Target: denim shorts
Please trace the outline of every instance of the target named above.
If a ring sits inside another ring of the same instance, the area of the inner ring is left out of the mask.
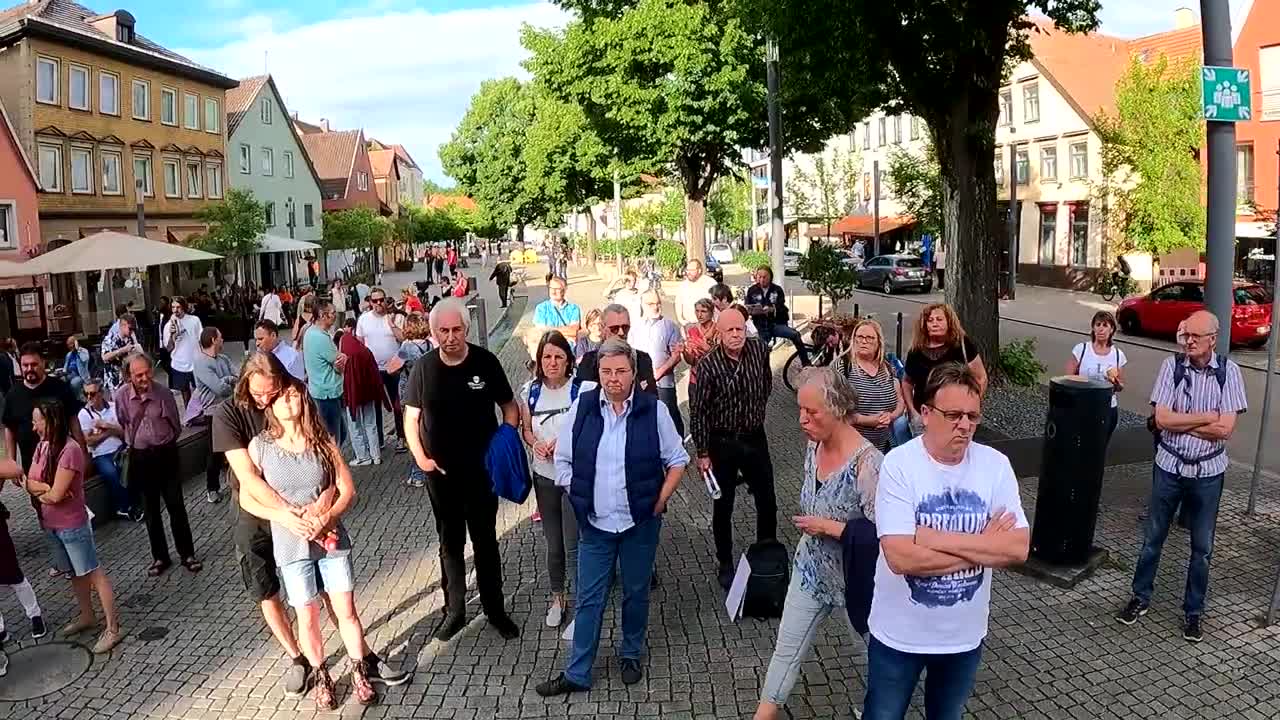
[[[288,603],[291,607],[300,608],[312,602],[321,592],[336,593],[352,592],[355,587],[349,553],[317,560],[305,560],[293,562],[280,566],[279,570]]]
[[[99,567],[91,523],[87,522],[82,526],[76,528],[57,530],[46,530],[46,539],[51,553],[53,566],[62,573],[70,573],[79,578],[91,573]]]

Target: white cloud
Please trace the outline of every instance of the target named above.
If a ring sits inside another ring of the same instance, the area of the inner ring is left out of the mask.
[[[365,15],[290,27],[269,16],[241,20],[235,39],[219,47],[178,51],[233,78],[261,74],[265,52],[268,66],[290,110],[313,122],[326,117],[332,126],[345,129],[363,127],[368,136],[405,145],[429,178],[443,179],[436,150],[450,135],[482,80],[523,73],[520,63],[527,55],[518,41],[521,23],[544,27],[564,25],[568,16],[547,1],[521,5],[434,13],[420,10]]]

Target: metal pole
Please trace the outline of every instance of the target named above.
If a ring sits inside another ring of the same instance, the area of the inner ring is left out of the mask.
[[[1009,235],[1009,257],[1008,284],[1007,293],[1010,300],[1015,298],[1017,254],[1019,227],[1017,192],[1017,148],[1011,146],[1010,196],[1008,213]]]
[[[1236,127],[1234,123],[1209,120],[1206,124],[1208,168],[1207,211],[1206,306],[1218,319],[1220,328],[1230,328],[1233,305],[1234,224],[1237,205],[1235,154]],[[1204,64],[1212,66],[1230,67],[1233,63],[1229,0],[1201,0],[1201,10],[1204,56]],[[1218,351],[1224,355],[1230,353],[1230,332],[1224,331],[1218,335]]]
[[[1247,508],[1247,515],[1254,515],[1256,507],[1256,497],[1264,455],[1264,446],[1268,431],[1272,397],[1272,385],[1275,369],[1277,345],[1276,337],[1280,330],[1280,307],[1277,303],[1276,291],[1280,288],[1280,222],[1277,222],[1276,244],[1273,250],[1273,296],[1271,326],[1268,342],[1267,372],[1264,387],[1264,398],[1258,438],[1255,455]],[[1272,609],[1268,615],[1268,625],[1276,604],[1273,598]],[[1276,155],[1280,160],[1280,141],[1278,141]],[[1280,208],[1280,198],[1276,207]]]
[[[879,160],[874,160],[872,177],[873,187],[873,250],[872,257],[880,255],[880,216],[879,203],[881,192],[880,182]]]
[[[741,246],[741,239],[739,243],[741,250],[756,250],[756,232],[758,225],[757,194],[754,171],[749,175],[749,191],[751,206],[751,216],[748,244],[745,248]]]
[[[903,358],[902,351],[903,317],[903,312],[896,312],[896,328],[895,349],[895,353],[899,358]]]
[[[618,170],[614,171],[614,188],[615,230],[615,241],[616,269],[619,276],[621,276],[623,270],[622,253],[622,212],[621,195],[620,174]]]
[[[770,205],[772,219],[771,228],[771,264],[774,276],[781,285],[785,277],[784,255],[785,229],[783,213],[783,190],[780,116],[778,104],[779,82],[778,59],[778,48],[774,39],[768,39],[766,49],[767,91],[767,105],[769,129],[771,184],[772,195]]]

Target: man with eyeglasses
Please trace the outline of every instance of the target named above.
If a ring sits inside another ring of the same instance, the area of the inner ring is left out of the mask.
[[[972,691],[988,626],[993,570],[1026,561],[1031,533],[1021,505],[1018,483],[1006,455],[972,440],[981,418],[982,383],[967,366],[947,362],[932,371],[920,397],[924,434],[889,452],[884,458],[876,491],[875,515],[881,550],[877,563],[869,621],[867,690],[863,720],[902,720],[922,671],[925,675],[926,706],[929,718],[959,718]]]
[[[572,343],[576,340],[582,321],[582,313],[579,305],[566,300],[567,282],[561,277],[553,275],[547,282],[548,299],[538,304],[535,308],[533,321],[534,329],[530,336],[534,348],[540,338],[549,330],[557,330]]]
[[[602,310],[603,339],[616,338],[626,341],[632,329],[630,314],[627,308],[619,304],[609,304]],[[637,350],[635,383],[638,390],[658,395],[654,371],[653,361],[647,352]],[[586,352],[577,366],[575,375],[579,381],[599,382],[598,367],[598,350]]]
[[[627,338],[628,342],[634,349],[647,353],[653,363],[658,397],[668,409],[678,433],[683,437],[685,433],[684,423],[680,413],[675,378],[675,370],[682,358],[683,344],[681,332],[674,322],[663,316],[662,297],[656,290],[648,290],[642,296],[644,311],[643,317],[631,329]]]
[[[85,405],[78,413],[78,421],[90,452],[92,462],[99,476],[105,481],[115,507],[116,515],[139,523],[143,517],[140,507],[136,507],[130,492],[122,483],[119,467],[116,462],[117,454],[124,449],[124,432],[115,413],[115,408],[104,391],[101,380],[92,378],[83,386]]]
[[[1216,522],[1227,464],[1226,445],[1235,428],[1237,416],[1247,410],[1247,399],[1239,366],[1214,350],[1220,326],[1216,317],[1205,310],[1191,314],[1179,330],[1179,344],[1185,343],[1185,351],[1164,359],[1152,390],[1151,401],[1155,411],[1150,422],[1157,441],[1152,490],[1144,532],[1144,539],[1132,582],[1132,598],[1116,618],[1122,624],[1131,625],[1148,612],[1158,564],[1173,516],[1181,504],[1190,532],[1191,549],[1183,607],[1183,638],[1191,643],[1203,640],[1201,621],[1207,593]]]
[[[361,315],[357,323],[355,334],[369,349],[378,365],[379,374],[392,407],[396,433],[396,452],[407,452],[404,442],[404,432],[399,393],[399,371],[393,372],[388,371],[388,365],[396,356],[404,337],[403,330],[392,310],[389,299],[382,288],[374,287],[367,298],[371,308]],[[379,441],[384,442],[382,415],[381,410],[376,415]]]

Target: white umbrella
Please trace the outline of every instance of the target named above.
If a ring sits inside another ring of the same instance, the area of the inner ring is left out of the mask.
[[[33,261],[16,262],[4,260],[0,260],[0,278],[9,278],[30,276],[43,274],[43,272],[37,268]]]
[[[316,250],[322,247],[317,243],[267,234],[260,239],[260,247],[254,254]]]
[[[181,245],[153,240],[115,231],[102,231],[43,254],[23,264],[21,274],[51,274],[98,271],[220,259],[221,256]],[[0,267],[0,272],[12,270]]]

